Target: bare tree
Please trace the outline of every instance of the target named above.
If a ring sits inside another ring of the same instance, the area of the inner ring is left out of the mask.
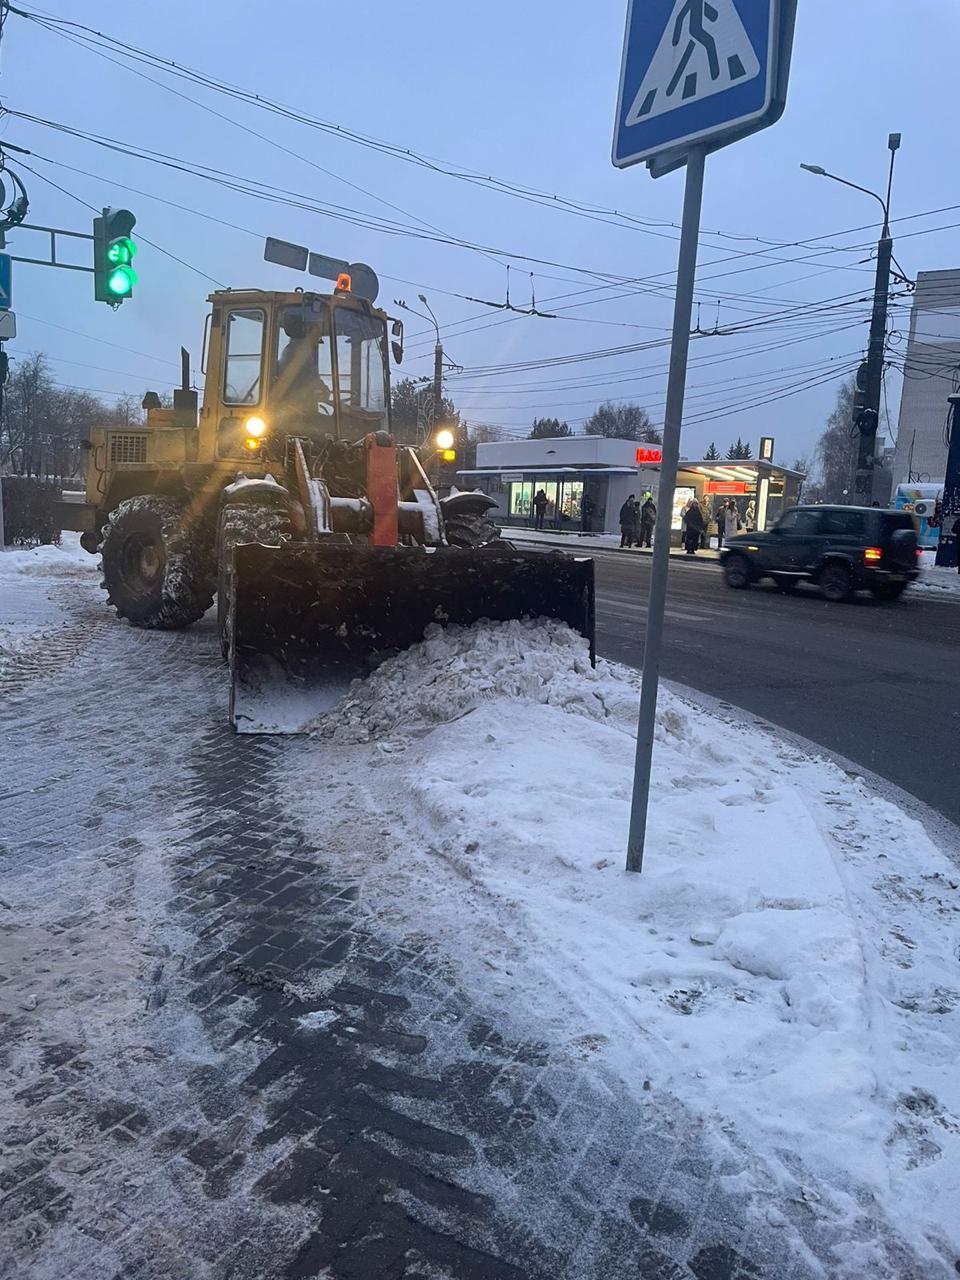
[[[391,424],[393,433],[401,444],[418,446],[422,444],[428,431],[433,411],[433,389],[431,383],[418,383],[411,379],[405,378],[393,383],[391,390]],[[436,418],[437,424],[448,427],[456,433],[460,423],[460,415],[453,401],[444,396]]]
[[[0,425],[0,468],[16,475],[51,478],[60,481],[75,474],[80,464],[80,443],[94,422],[110,419],[111,414],[92,393],[57,386],[50,372],[46,356],[41,352],[18,360],[3,390],[3,413]]]
[[[841,502],[852,488],[854,467],[857,451],[856,431],[853,422],[853,410],[856,387],[855,379],[851,377],[838,387],[835,406],[829,417],[816,449],[816,457],[822,478],[822,491],[826,502]]]
[[[504,438],[504,431],[496,425],[490,424],[482,424],[468,425],[463,422],[459,437],[460,443],[459,450],[461,458],[461,468],[470,470],[476,466],[476,453],[478,444],[498,441]]]

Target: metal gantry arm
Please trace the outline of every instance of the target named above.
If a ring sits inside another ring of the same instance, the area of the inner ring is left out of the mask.
[[[80,233],[61,228],[56,228],[35,224],[20,223],[17,229],[28,230],[34,230],[48,234],[50,238],[50,255],[48,259],[32,258],[14,255],[9,255],[12,261],[27,263],[77,271],[92,274],[96,274],[94,268],[59,261],[57,257],[57,247],[56,240],[57,236],[64,236],[80,240],[93,241],[94,237],[87,233]]]

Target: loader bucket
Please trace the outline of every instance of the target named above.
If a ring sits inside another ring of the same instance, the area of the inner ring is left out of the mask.
[[[430,623],[470,625],[482,619],[502,621],[534,616],[561,620],[588,638],[591,661],[595,661],[593,561],[555,553],[545,554],[498,546],[472,549],[383,548],[340,544],[284,543],[278,546],[242,545],[234,548],[235,590],[231,652],[230,720],[238,733],[295,733],[338,702],[353,679],[366,675],[383,657],[419,642]]]

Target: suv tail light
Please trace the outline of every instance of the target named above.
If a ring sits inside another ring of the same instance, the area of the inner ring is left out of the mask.
[[[867,547],[864,551],[864,560],[868,563],[876,563],[882,560],[883,552],[881,548],[875,547]]]

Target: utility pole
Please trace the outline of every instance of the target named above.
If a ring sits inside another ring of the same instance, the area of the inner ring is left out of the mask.
[[[433,383],[433,400],[431,434],[435,434],[439,426],[442,407],[442,384],[443,350],[438,331],[435,352]]]
[[[426,315],[409,306],[402,299],[395,299],[395,305],[423,319],[429,319],[435,330],[435,342],[433,384],[433,403],[430,415],[430,436],[432,440],[441,424],[442,398],[443,348],[440,335],[439,324],[425,295],[421,293],[417,298],[424,306],[428,314]]]
[[[2,450],[2,434],[4,421],[5,399],[5,384],[8,376],[9,358],[0,342],[0,450]],[[0,552],[4,551],[6,546],[5,535],[2,464],[2,452],[0,452]]]
[[[960,516],[960,395],[954,394],[948,397],[951,419],[946,474],[941,505],[941,521],[940,534],[936,556],[936,565],[940,567],[955,568],[960,564],[960,540],[953,532],[954,526]]]
[[[873,474],[876,461],[876,442],[879,425],[893,245],[889,222],[889,216],[895,155],[901,144],[901,133],[890,133],[888,141],[890,156],[886,200],[875,192],[830,173],[818,165],[800,164],[802,169],[820,176],[824,176],[869,195],[880,203],[883,210],[883,224],[877,248],[877,260],[867,355],[857,379],[858,384],[855,396],[853,423],[859,434],[856,465],[853,487],[854,501],[861,505],[869,505],[873,497]]]

